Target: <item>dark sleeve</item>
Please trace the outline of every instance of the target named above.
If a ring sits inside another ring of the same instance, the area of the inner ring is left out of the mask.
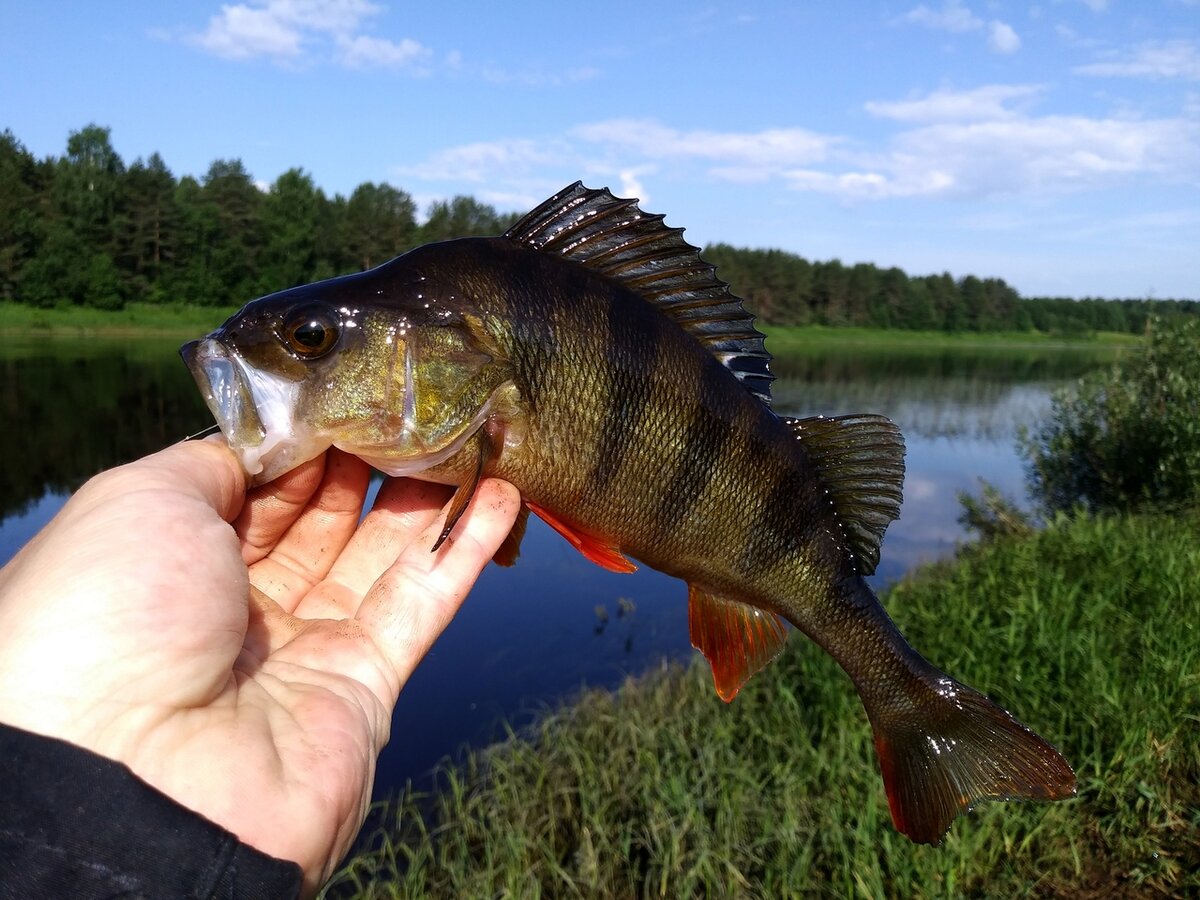
[[[299,895],[302,873],[298,864],[276,859],[239,842],[233,834],[184,807],[141,780],[125,766],[71,744],[0,724],[0,898],[220,898],[224,900],[247,898],[293,898]]]

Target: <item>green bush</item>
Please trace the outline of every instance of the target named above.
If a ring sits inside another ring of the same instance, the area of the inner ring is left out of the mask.
[[[1160,321],[1153,322],[1144,350],[1106,370],[1083,377],[1075,389],[1056,393],[1049,421],[1021,437],[1021,450],[1028,461],[1033,495],[1049,511],[1068,511],[1080,505],[1093,510],[1127,510],[1146,507],[1176,507],[1194,504],[1200,496],[1200,323],[1189,321],[1171,326]]]

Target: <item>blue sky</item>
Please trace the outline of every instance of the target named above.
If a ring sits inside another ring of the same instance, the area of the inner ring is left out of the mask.
[[[1004,278],[1024,295],[1200,297],[1200,0],[1041,0],[1031,3],[930,0],[892,3],[808,2],[413,3],[402,0],[245,0],[238,2],[115,0],[101,3],[0,0],[0,122],[38,156],[63,154],[68,133],[92,121],[112,128],[112,142],[127,162],[158,150],[174,173],[202,176],[213,159],[238,157],[264,186],[290,167],[301,166],[329,193],[347,193],[362,181],[388,181],[421,202],[463,193],[508,210],[524,210],[575,179],[644,199],[643,207],[687,228],[690,241],[784,248],[807,257],[900,266],[912,274],[946,271]]]

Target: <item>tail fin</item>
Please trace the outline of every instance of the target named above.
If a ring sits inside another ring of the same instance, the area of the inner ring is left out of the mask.
[[[933,679],[920,679],[919,694],[901,715],[885,701],[881,710],[867,709],[874,728],[876,748],[895,827],[916,843],[939,844],[954,818],[981,800],[1057,800],[1075,794],[1075,776],[1069,765],[1052,746],[982,694],[938,672]]]

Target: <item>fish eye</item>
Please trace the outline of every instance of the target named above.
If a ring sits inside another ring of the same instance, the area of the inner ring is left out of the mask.
[[[317,358],[328,352],[336,343],[339,335],[340,327],[336,318],[327,310],[317,307],[304,307],[293,312],[285,321],[282,331],[282,337],[289,350],[300,358],[309,360]]]

